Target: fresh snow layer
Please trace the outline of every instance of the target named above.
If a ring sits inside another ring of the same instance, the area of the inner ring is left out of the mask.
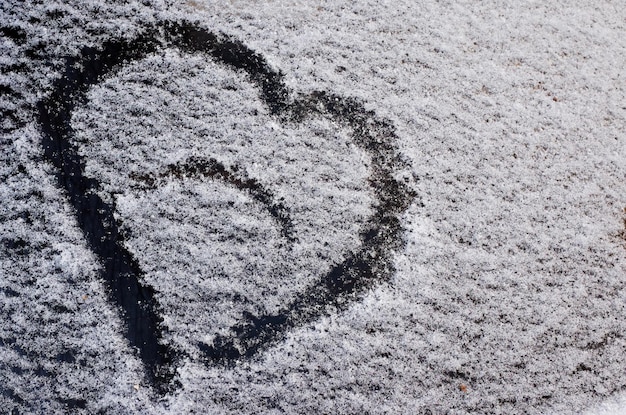
[[[227,413],[620,414],[626,412],[623,395],[626,385],[626,79],[626,10],[620,2],[503,2],[377,1],[346,4],[339,2],[244,1],[44,2],[6,0],[0,7],[0,406],[8,413]],[[295,94],[319,90],[356,100],[394,126],[398,147],[408,166],[396,178],[411,187],[417,197],[401,218],[404,242],[395,252],[392,278],[369,289],[358,301],[291,330],[254,357],[224,364],[204,363],[198,347],[233,326],[243,313],[273,314],[334,265],[361,249],[361,234],[378,203],[369,182],[371,155],[353,143],[351,128],[321,116],[290,124],[271,114],[249,76],[203,56],[168,47],[117,68],[89,90],[71,118],[78,150],[85,163],[85,176],[98,180],[100,197],[113,204],[128,250],[136,257],[163,310],[164,341],[180,352],[175,387],[165,393],[149,385],[139,353],[128,344],[121,310],[110,303],[97,256],[90,249],[54,167],[44,159],[37,106],[65,70],[64,59],[114,38],[130,38],[161,21],[186,19],[214,33],[226,33],[262,56]],[[227,181],[167,173],[167,168],[195,159],[214,159],[240,176],[253,179],[289,210],[294,238],[286,237],[282,222],[262,203]]]

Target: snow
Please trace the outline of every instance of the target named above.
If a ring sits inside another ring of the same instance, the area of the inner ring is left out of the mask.
[[[3,2],[0,11],[0,45],[0,317],[0,404],[11,413],[372,413],[625,414],[626,217],[625,10],[617,2],[390,2],[196,1],[172,2]],[[67,194],[43,153],[36,104],[47,96],[64,70],[64,58],[114,38],[130,39],[158,21],[185,19],[240,41],[281,72],[294,100],[318,90],[361,100],[366,109],[393,124],[397,147],[407,166],[394,166],[395,179],[410,186],[417,196],[400,216],[403,242],[393,253],[394,271],[351,304],[296,326],[252,358],[217,365],[203,360],[201,344],[211,345],[235,326],[244,314],[274,315],[334,266],[362,252],[362,234],[380,201],[370,182],[375,157],[352,139],[353,129],[330,117],[314,116],[299,123],[284,121],[272,114],[249,75],[203,55],[168,46],[114,69],[86,92],[86,99],[73,109],[71,123],[87,177],[98,179],[98,197],[115,204],[115,218],[149,285],[156,289],[165,330],[163,341],[179,354],[175,386],[166,394],[149,384],[140,354],[128,343],[121,311],[112,304],[97,255],[90,249]],[[235,179],[175,174],[192,160],[216,160]],[[272,194],[269,203],[233,183],[248,178]],[[271,210],[280,205],[288,209],[290,222]]]

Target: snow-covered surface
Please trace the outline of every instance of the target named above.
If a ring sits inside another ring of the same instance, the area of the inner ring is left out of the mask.
[[[313,2],[281,1],[27,2],[6,0],[0,8],[0,127],[0,405],[7,413],[243,413],[620,414],[626,412],[626,146],[626,9],[621,2],[454,2],[430,1]],[[230,328],[243,312],[272,314],[318,276],[360,248],[360,234],[377,202],[367,181],[372,157],[352,142],[348,128],[318,116],[299,124],[283,123],[271,114],[248,77],[206,57],[166,47],[117,69],[87,92],[87,100],[74,109],[72,123],[87,176],[99,180],[102,199],[113,200],[129,250],[138,258],[148,283],[161,293],[166,340],[187,357],[178,367],[177,386],[164,395],[147,384],[140,357],[128,344],[120,311],[110,303],[96,256],[90,249],[54,168],[44,157],[36,104],[48,96],[64,70],[64,58],[113,38],[131,38],[150,25],[186,19],[239,40],[284,74],[285,86],[303,95],[318,90],[361,100],[366,109],[391,122],[407,167],[397,173],[417,194],[402,218],[404,245],[394,253],[394,274],[348,307],[288,331],[286,337],[255,356],[229,365],[203,363],[195,346]],[[296,240],[286,242],[276,219],[247,193],[210,178],[163,178],[158,187],[145,187],[137,177],[195,157],[213,158],[259,181],[290,209]]]
[[[585,412],[585,415],[622,415],[626,414],[626,396],[620,395],[620,396],[610,399],[597,406],[592,408]]]

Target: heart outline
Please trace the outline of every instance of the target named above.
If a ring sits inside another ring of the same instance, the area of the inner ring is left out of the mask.
[[[332,269],[274,315],[256,316],[248,314],[230,330],[230,335],[217,335],[212,346],[198,342],[206,364],[231,364],[240,359],[254,356],[262,349],[282,339],[289,330],[315,320],[333,310],[342,310],[359,298],[367,289],[390,278],[393,272],[392,253],[403,245],[399,216],[408,208],[415,195],[406,184],[395,178],[394,174],[406,165],[394,146],[396,136],[392,123],[379,118],[356,100],[321,91],[295,95],[282,82],[283,75],[270,67],[263,57],[236,40],[224,34],[217,35],[191,22],[163,21],[157,25],[151,26],[132,39],[115,39],[104,42],[101,48],[85,47],[76,56],[66,57],[64,74],[53,84],[53,92],[37,104],[45,158],[56,168],[58,182],[67,193],[87,242],[102,264],[102,276],[108,287],[110,300],[120,309],[127,326],[126,339],[138,350],[149,381],[162,395],[176,387],[175,374],[179,359],[178,352],[162,342],[162,322],[155,290],[141,282],[142,271],[137,260],[124,245],[124,238],[114,217],[115,203],[107,203],[98,194],[99,182],[84,175],[84,162],[72,142],[73,132],[70,122],[72,112],[77,105],[85,100],[88,89],[121,66],[142,58],[162,48],[176,48],[186,52],[203,54],[235,70],[244,70],[259,90],[261,100],[282,123],[302,123],[312,117],[322,117],[333,120],[352,130],[352,140],[371,156],[371,164],[369,182],[378,203],[361,234],[362,247]]]

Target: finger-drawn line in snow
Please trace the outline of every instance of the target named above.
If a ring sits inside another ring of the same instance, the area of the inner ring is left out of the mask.
[[[294,226],[289,214],[289,209],[280,202],[276,200],[273,194],[262,186],[257,180],[248,177],[242,172],[237,169],[227,167],[213,158],[207,159],[192,157],[184,162],[167,166],[160,174],[134,174],[131,178],[142,184],[144,188],[156,188],[160,182],[167,178],[191,178],[206,177],[226,183],[250,194],[253,199],[265,206],[270,214],[278,223],[281,229],[281,235],[292,244],[298,240],[294,233]]]
[[[38,104],[44,155],[57,169],[59,182],[67,192],[87,241],[102,263],[102,275],[109,288],[111,301],[122,310],[127,327],[126,335],[131,345],[138,350],[150,381],[163,394],[172,388],[179,352],[163,341],[162,319],[155,289],[143,283],[143,273],[138,261],[125,246],[125,242],[114,216],[115,205],[104,201],[98,194],[99,181],[84,175],[84,163],[73,140],[74,132],[69,121],[76,106],[86,100],[86,92],[117,68],[143,58],[162,48],[177,48],[185,52],[202,54],[235,70],[243,70],[259,89],[260,98],[280,122],[303,123],[314,117],[330,119],[350,129],[354,143],[367,152],[371,158],[369,181],[375,198],[374,211],[360,235],[361,247],[311,285],[294,300],[272,315],[245,314],[228,334],[217,336],[211,345],[198,342],[207,364],[229,364],[239,359],[253,356],[265,347],[283,338],[288,330],[315,320],[333,310],[341,310],[362,296],[367,289],[389,278],[393,272],[391,253],[402,245],[399,217],[407,208],[413,196],[407,185],[393,176],[404,164],[393,144],[396,138],[392,125],[364,108],[358,101],[322,91],[305,94],[291,92],[282,81],[282,74],[272,69],[263,57],[227,35],[213,33],[192,23],[167,21],[148,29],[131,40],[119,39],[107,41],[99,48],[85,47],[78,55],[66,58],[64,74],[54,83],[53,92]],[[266,205],[283,228],[285,238],[294,237],[287,210],[253,180],[236,175],[215,161],[192,161],[186,165],[170,166],[161,174],[163,178],[181,173],[189,173],[212,176],[235,185]],[[155,181],[159,177],[146,175],[145,182]]]

